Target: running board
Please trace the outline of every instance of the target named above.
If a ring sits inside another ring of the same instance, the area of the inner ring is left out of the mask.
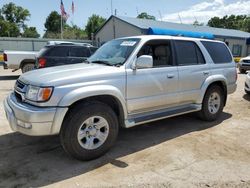
[[[163,119],[171,117],[189,113],[199,111],[201,110],[201,105],[188,105],[176,108],[173,108],[155,111],[141,114],[132,115],[127,118],[129,119],[125,121],[125,127],[128,128],[138,125],[146,123]]]

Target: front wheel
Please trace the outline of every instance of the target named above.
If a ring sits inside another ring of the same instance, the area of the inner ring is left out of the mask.
[[[75,158],[81,160],[91,160],[96,158],[102,155],[108,151],[112,147],[116,140],[118,133],[119,128],[118,123],[117,117],[113,110],[108,106],[102,103],[96,102],[92,102],[90,103],[80,104],[74,107],[69,113],[64,121],[60,135],[61,142],[66,152]]]
[[[245,74],[246,72],[246,70],[240,68],[239,70],[241,74]]]
[[[199,113],[199,115],[202,120],[209,121],[213,121],[217,119],[219,117],[223,110],[225,102],[224,99],[225,98],[223,92],[223,90],[218,86],[211,86],[207,91],[204,97],[202,105],[202,109]]]

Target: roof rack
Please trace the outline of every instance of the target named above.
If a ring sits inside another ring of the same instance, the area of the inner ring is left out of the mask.
[[[94,46],[88,43],[79,43],[75,42],[63,41],[49,41],[48,40],[47,45],[79,45],[88,47],[92,47]]]

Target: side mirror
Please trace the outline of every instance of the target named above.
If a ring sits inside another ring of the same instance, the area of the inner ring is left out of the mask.
[[[137,69],[148,68],[152,68],[153,66],[153,60],[152,56],[147,55],[143,55],[139,57],[138,57],[135,63],[134,69],[139,68]]]

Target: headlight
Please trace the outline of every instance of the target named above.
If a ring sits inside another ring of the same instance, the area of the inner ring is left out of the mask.
[[[42,88],[34,86],[29,85],[27,88],[27,89],[26,93],[25,98],[29,100],[39,102],[43,102],[49,100],[50,96],[51,97],[53,90],[53,88],[51,87],[42,87]]]

